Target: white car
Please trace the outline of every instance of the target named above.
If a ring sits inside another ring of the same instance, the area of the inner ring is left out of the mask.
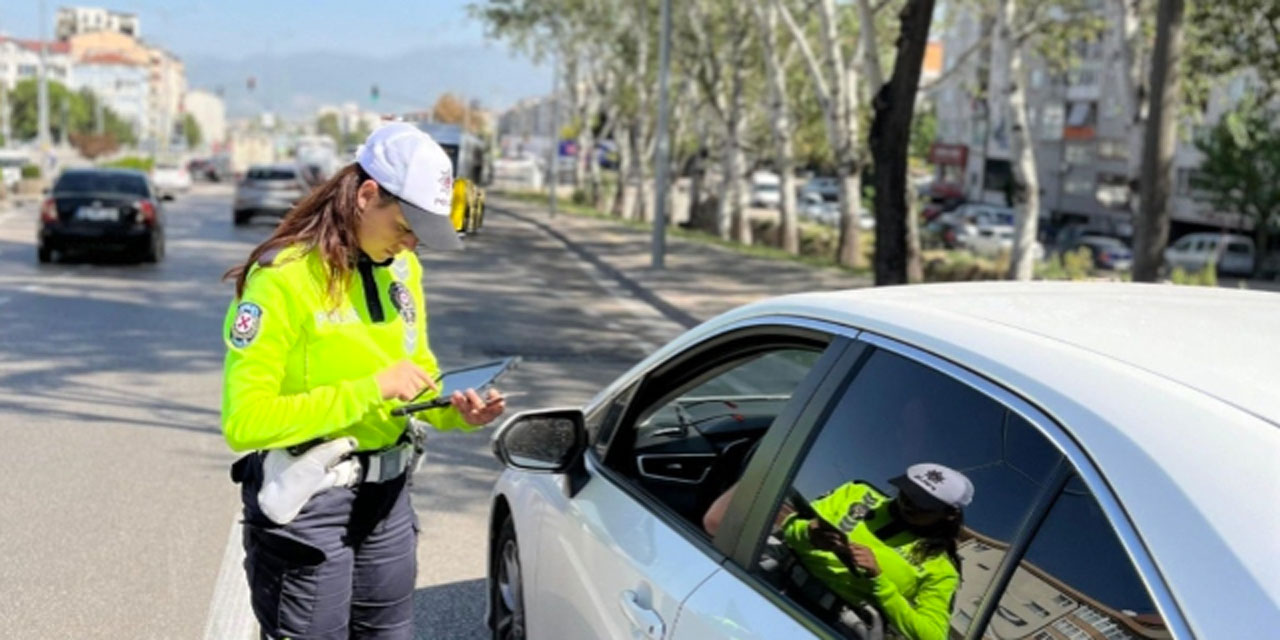
[[[1163,255],[1166,269],[1180,268],[1193,272],[1198,272],[1212,265],[1221,273],[1248,277],[1253,274],[1255,266],[1255,250],[1253,240],[1247,236],[1217,233],[1192,233],[1181,237],[1172,245],[1166,249]]]
[[[178,194],[185,193],[192,188],[192,179],[188,171],[178,164],[158,163],[151,170],[151,181],[163,197],[171,199]]]
[[[776,209],[781,205],[780,177],[776,173],[759,171],[752,174],[750,182],[750,206]]]
[[[808,503],[853,480],[893,493],[888,480],[916,462],[936,462],[964,472],[975,487],[957,541],[963,582],[933,601],[950,602],[947,621],[908,638],[1247,638],[1280,627],[1280,510],[1280,396],[1273,387],[1280,378],[1280,296],[1259,292],[1132,284],[976,283],[882,288],[788,296],[753,304],[710,320],[656,351],[581,408],[552,409],[515,415],[494,435],[494,451],[507,467],[492,492],[488,619],[495,638],[700,640],[876,637],[885,624],[870,607],[853,617],[827,583],[804,570],[780,531],[792,514],[814,513]],[[707,506],[736,484],[715,536],[703,529]]]
[[[1006,225],[992,225],[967,228],[957,236],[957,242],[962,246],[967,248],[976,255],[993,259],[1003,254],[1011,255],[1014,247],[1015,227]],[[1032,253],[1034,260],[1039,261],[1044,259],[1044,249],[1042,244],[1037,241],[1032,245]]]

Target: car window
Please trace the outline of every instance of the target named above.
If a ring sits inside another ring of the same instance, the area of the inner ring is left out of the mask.
[[[1077,477],[1056,500],[1001,597],[996,613],[991,619],[984,637],[1004,638],[1137,640],[1141,638],[1169,637],[1167,629],[1141,579],[1096,500]],[[965,542],[961,549],[961,557],[979,559],[999,548],[995,543],[980,545],[977,540]]]
[[[275,168],[259,168],[257,169],[251,169],[248,174],[248,179],[259,180],[297,180],[297,173],[291,169]]]
[[[857,637],[853,627],[877,613],[904,638],[962,636],[1003,552],[997,551],[975,564],[958,552],[966,542],[978,540],[994,549],[1012,539],[1061,455],[1031,424],[992,399],[952,377],[898,355],[882,350],[874,351],[834,405],[800,463],[751,571],[769,586],[831,627],[841,637]],[[941,510],[938,521],[926,526],[909,496],[904,507],[899,484],[909,468],[931,478],[915,464],[941,465],[966,477],[973,487],[971,502],[956,511]],[[830,545],[832,527],[842,543],[855,542],[873,551],[882,575],[874,579],[852,562],[850,553]]]
[[[1178,251],[1186,251],[1190,248],[1192,244],[1192,240],[1188,239],[1181,239],[1174,245],[1174,249]]]
[[[659,388],[667,383],[659,379],[644,386],[644,395],[614,435],[606,465],[619,472],[701,532],[707,509],[741,474],[754,447],[821,356],[821,348],[780,347],[766,350],[756,346],[739,358],[729,357],[706,372],[676,379],[673,388]],[[613,445],[625,437],[618,450]]]
[[[1243,243],[1233,242],[1227,245],[1226,249],[1228,253],[1242,255],[1246,255],[1251,253],[1249,245]]]
[[[73,172],[61,175],[53,187],[53,192],[57,194],[66,194],[85,193],[134,195],[148,198],[149,194],[146,180],[143,176],[125,173],[89,172]]]
[[[631,400],[639,386],[639,382],[636,382],[600,404],[586,419],[585,425],[588,431],[589,442],[592,442],[598,455],[603,456]]]

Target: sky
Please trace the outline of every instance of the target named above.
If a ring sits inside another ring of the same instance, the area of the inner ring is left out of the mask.
[[[504,43],[486,41],[482,24],[467,15],[468,0],[318,0],[307,2],[296,0],[150,0],[146,2],[119,0],[103,4],[89,3],[68,6],[98,6],[139,15],[143,39],[171,50],[188,64],[188,82],[193,88],[222,86],[232,113],[264,105],[285,113],[331,102],[366,99],[370,83],[385,87],[378,109],[419,108],[441,91],[451,90],[493,107],[505,107],[523,97],[544,94],[551,81],[550,69],[509,53]],[[41,3],[36,0],[10,0],[0,10],[0,31],[14,37],[33,38],[39,35]],[[250,97],[238,76],[251,74],[272,87]],[[342,73],[312,73],[315,58],[333,63]],[[46,35],[50,37],[58,3],[46,2]]]

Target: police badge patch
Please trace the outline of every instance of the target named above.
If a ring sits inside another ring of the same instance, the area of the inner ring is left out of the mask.
[[[416,313],[413,299],[409,289],[399,282],[392,282],[388,289],[388,296],[404,322],[409,325],[414,325],[416,318]]]
[[[243,348],[251,344],[258,334],[260,328],[263,311],[259,305],[249,302],[243,302],[238,306],[229,331],[229,338],[234,347]]]

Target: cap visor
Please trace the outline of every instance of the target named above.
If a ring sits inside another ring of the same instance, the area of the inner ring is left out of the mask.
[[[434,251],[444,251],[461,250],[463,246],[449,216],[431,213],[407,201],[399,199],[403,213],[420,245]]]
[[[950,505],[942,501],[904,475],[893,478],[889,482],[908,496],[910,502],[922,509],[939,511],[949,509]]]

